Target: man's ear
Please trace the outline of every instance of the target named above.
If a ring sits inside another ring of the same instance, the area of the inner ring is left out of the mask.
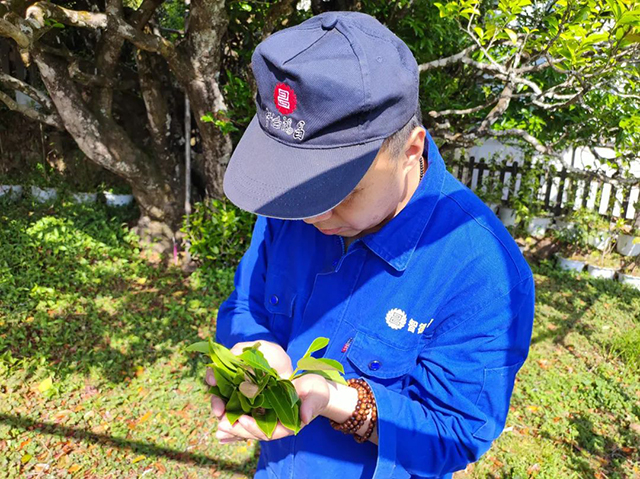
[[[421,126],[413,129],[405,145],[404,150],[403,166],[405,171],[409,171],[418,164],[424,150],[426,135],[426,130]]]

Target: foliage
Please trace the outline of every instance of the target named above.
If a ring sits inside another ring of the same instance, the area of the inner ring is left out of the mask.
[[[209,366],[213,369],[217,384],[211,388],[211,393],[224,400],[226,405],[225,414],[232,425],[244,414],[250,414],[267,437],[271,437],[279,421],[296,434],[301,430],[300,407],[301,403],[292,381],[308,373],[318,374],[330,380],[346,384],[340,373],[344,374],[344,368],[339,362],[326,358],[313,358],[311,354],[327,346],[329,342],[329,338],[319,337],[312,342],[305,354],[298,362],[296,369],[289,379],[282,379],[276,370],[271,367],[259,349],[260,343],[244,348],[240,355],[235,356],[225,347],[210,340],[193,344],[186,350],[200,352],[209,356],[212,362]],[[300,369],[305,372],[296,374]]]
[[[494,173],[494,171],[497,171],[499,165],[491,165],[494,167],[490,169],[491,174],[484,179],[480,188],[477,188],[475,192],[481,200],[487,204],[495,204],[499,205],[502,201],[504,185]]]
[[[608,236],[609,240],[601,250],[600,259],[600,266],[604,266],[604,262],[606,257],[611,255],[615,246],[615,240],[618,236],[620,234],[624,232],[625,222],[624,218],[618,218],[617,220],[613,220],[607,222],[606,235]]]
[[[535,217],[543,216],[546,213],[544,209],[544,200],[539,197],[542,191],[541,184],[547,173],[549,178],[553,176],[553,168],[540,161],[530,161],[525,162],[519,170],[521,172],[520,177],[520,182],[518,191],[510,198],[510,205],[515,211],[519,221],[526,224]],[[510,180],[515,188],[515,178]]]
[[[436,127],[448,137],[471,140],[484,136],[499,136],[523,143],[539,153],[556,154],[567,146],[584,145],[591,146],[606,145],[616,149],[617,157],[613,160],[599,159],[615,168],[620,177],[630,177],[629,163],[639,151],[638,106],[640,83],[636,63],[640,38],[640,7],[635,0],[584,0],[552,2],[529,0],[453,0],[435,4],[442,19],[454,23],[465,40],[462,44],[468,48],[462,72],[459,59],[437,67],[454,73],[459,84],[455,90],[438,89],[446,94],[441,109],[450,112],[432,115],[441,126]],[[467,81],[461,78],[463,71],[469,76]]]
[[[239,209],[227,201],[211,199],[195,204],[193,212],[185,222],[182,231],[186,233],[190,252],[207,273],[213,274],[217,268],[235,266],[246,249],[251,238],[252,229],[255,219],[253,215]]]
[[[584,208],[573,211],[564,217],[563,221],[564,225],[560,228],[552,230],[552,235],[561,243],[568,254],[584,253],[589,251],[590,245],[595,238],[593,234],[600,234],[608,229],[608,222],[595,211]]]

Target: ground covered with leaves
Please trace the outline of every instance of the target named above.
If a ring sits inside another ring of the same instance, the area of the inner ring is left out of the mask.
[[[43,208],[26,200],[16,204],[0,204],[0,456],[0,470],[7,477],[232,477],[251,476],[256,466],[258,443],[221,445],[214,439],[216,420],[210,415],[202,360],[184,351],[187,344],[212,335],[217,307],[230,290],[233,269],[228,266],[205,278],[199,271],[187,276],[178,268],[156,263],[125,227],[134,219],[135,211],[71,205],[61,201]],[[640,293],[615,283],[557,272],[549,265],[536,266],[537,312],[530,357],[519,375],[505,432],[480,462],[457,474],[455,478],[514,477],[566,478],[575,477],[640,478]]]

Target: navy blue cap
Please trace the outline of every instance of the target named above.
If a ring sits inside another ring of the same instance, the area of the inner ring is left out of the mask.
[[[356,186],[370,167],[385,139],[405,125],[417,111],[419,74],[417,62],[405,43],[373,17],[357,12],[328,12],[311,18],[296,26],[276,32],[257,46],[252,57],[252,67],[258,89],[256,99],[257,111],[231,157],[224,179],[224,191],[228,198],[241,208],[261,215],[285,219],[301,219],[321,214],[337,206]]]

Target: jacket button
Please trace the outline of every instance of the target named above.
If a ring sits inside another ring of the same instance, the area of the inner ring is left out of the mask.
[[[278,296],[274,295],[272,295],[270,299],[270,303],[275,306],[276,305],[278,304],[279,300]]]
[[[381,363],[379,361],[375,360],[369,363],[369,369],[373,371],[377,371],[381,367]]]

